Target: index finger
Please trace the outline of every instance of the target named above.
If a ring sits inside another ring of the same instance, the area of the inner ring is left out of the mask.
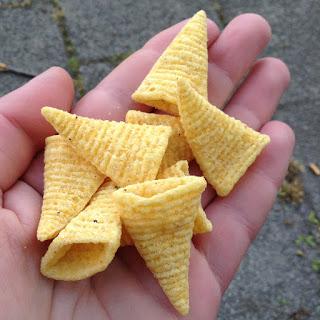
[[[43,105],[50,104],[62,109],[69,109],[73,99],[73,85],[72,80],[68,74],[62,69],[58,67],[53,67],[36,77],[20,88],[0,98],[0,188],[4,191],[13,185],[29,165],[37,151],[43,147],[45,137],[54,133],[52,127],[41,117],[40,110]]]
[[[155,62],[176,35],[187,22],[187,19],[161,32],[147,42],[145,46],[133,54],[117,67],[92,90],[83,97],[74,108],[73,112],[77,114],[94,118],[99,118],[119,121],[124,119],[127,111],[132,108],[141,109],[141,105],[134,103],[131,99],[132,94],[147,74]],[[210,20],[208,20],[207,28],[208,32],[208,47],[212,44],[219,35],[219,30],[216,24]]]

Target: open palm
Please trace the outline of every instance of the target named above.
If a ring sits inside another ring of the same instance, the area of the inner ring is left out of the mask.
[[[119,250],[116,257],[107,270],[89,279],[76,282],[53,281],[43,277],[39,271],[40,260],[48,245],[36,241],[36,230],[41,208],[43,158],[42,153],[44,138],[55,133],[40,115],[40,108],[45,105],[67,109],[71,108],[74,96],[72,80],[63,69],[55,67],[48,70],[17,90],[0,99],[0,207],[0,309],[5,319],[178,319],[179,315],[173,309],[134,248],[128,247]],[[281,61],[273,58],[256,59],[270,40],[270,29],[265,19],[253,14],[246,14],[234,18],[221,34],[213,22],[208,20],[209,84],[209,101],[218,106],[224,106],[225,112],[270,136],[272,141],[227,198],[217,198],[209,187],[203,197],[203,205],[209,218],[214,222],[213,233],[194,237],[190,265],[190,313],[186,319],[212,320],[217,314],[222,295],[235,273],[248,247],[255,237],[271,208],[287,167],[294,143],[294,134],[288,126],[278,121],[269,121],[290,78],[287,68]],[[123,120],[128,108],[143,108],[133,103],[130,97],[161,53],[186,22],[182,22],[158,34],[143,47],[119,66],[75,105],[72,112],[94,118]]]

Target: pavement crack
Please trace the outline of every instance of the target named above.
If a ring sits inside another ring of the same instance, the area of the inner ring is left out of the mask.
[[[224,9],[219,0],[213,0],[213,7],[216,13],[217,14],[221,24],[223,28],[228,24],[227,20],[224,13]]]
[[[64,47],[66,54],[68,58],[67,64],[67,68],[74,80],[75,86],[81,96],[83,96],[85,92],[84,88],[83,81],[80,71],[80,61],[77,52],[76,48],[70,36],[67,28],[65,16],[59,0],[51,0],[53,7],[54,12],[53,13],[53,18],[56,22],[63,39]]]
[[[126,51],[119,53],[101,58],[97,59],[91,59],[82,61],[83,64],[88,66],[88,65],[100,63],[106,63],[112,66],[112,67],[116,67],[118,65],[129,56],[134,52],[132,51]]]
[[[19,69],[17,69],[13,67],[7,65],[3,63],[0,63],[0,73],[9,73],[17,75],[26,77],[31,79],[32,78],[36,76],[35,74],[29,73]]]

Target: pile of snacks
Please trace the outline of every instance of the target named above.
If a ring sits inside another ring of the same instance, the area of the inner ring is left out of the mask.
[[[199,11],[183,28],[155,64],[132,97],[136,101],[164,111],[171,115],[128,111],[125,122],[90,119],[48,107],[42,108],[42,114],[59,134],[46,138],[43,205],[37,233],[39,241],[52,240],[41,262],[42,275],[58,280],[82,280],[106,269],[114,257],[120,245],[134,245],[173,305],[182,315],[189,313],[189,284],[188,279],[191,239],[194,234],[210,232],[213,227],[201,206],[201,195],[207,185],[206,180],[213,186],[219,196],[226,196],[268,143],[269,137],[254,131],[239,121],[228,116],[207,101],[208,62],[207,41],[207,23],[204,11]],[[194,157],[205,177],[190,176],[188,164]]]

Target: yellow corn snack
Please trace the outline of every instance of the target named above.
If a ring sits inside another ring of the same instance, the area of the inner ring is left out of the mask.
[[[192,17],[163,53],[157,61],[141,84],[132,96],[135,101],[158,108],[172,114],[178,115],[177,100],[177,88],[176,79],[183,78],[190,80],[193,86],[203,97],[207,98],[208,61],[207,42],[207,25],[205,12],[201,10]]]
[[[206,232],[211,232],[213,227],[211,222],[207,217],[205,212],[200,204],[197,215],[196,216],[193,232],[194,235],[199,234],[208,233]]]
[[[168,168],[163,171],[158,173],[157,179],[162,179],[172,177],[181,177],[189,175],[189,171],[188,162],[186,161],[179,161],[174,165]],[[198,212],[196,216],[194,225],[193,234],[199,234],[208,232],[212,231],[212,223],[207,217],[205,212],[200,204]]]
[[[199,209],[201,194],[206,186],[206,180],[202,177],[189,176],[150,181],[133,185],[117,190],[113,195],[121,213],[121,218],[137,249],[149,268],[157,279],[165,293],[173,305],[181,314],[186,315],[189,310],[189,291],[188,276],[190,252],[190,246],[195,217]]]
[[[69,223],[51,243],[41,262],[41,271],[44,276],[58,280],[65,280],[72,281],[84,279],[104,270],[112,260],[120,244],[121,228],[120,217],[118,209],[113,200],[112,193],[116,190],[115,185],[109,181],[102,185],[96,194],[94,195],[89,204],[82,212]]]
[[[156,178],[161,162],[167,147],[168,141],[172,131],[170,127],[166,126],[159,126],[128,124],[123,122],[108,121],[91,119],[71,114],[54,108],[44,107],[41,112],[47,120],[75,149],[78,153],[89,161],[101,172],[112,179],[117,186],[124,186],[148,180],[152,180]]]
[[[178,162],[174,165],[166,169],[158,174],[157,179],[164,179],[174,177],[181,177],[189,175],[189,171],[188,162],[184,160]],[[212,225],[211,221],[207,218],[205,213],[200,203],[197,215],[196,216],[194,225],[193,234],[197,234],[204,233],[212,231]],[[124,226],[122,229],[121,246],[129,246],[134,244],[130,236],[126,230]]]
[[[168,146],[162,161],[161,165],[160,170],[163,170],[168,167],[173,165],[177,162],[181,160],[186,160],[191,161],[193,158],[192,152],[186,140],[179,118],[177,117],[166,115],[162,115],[151,113],[146,113],[133,110],[129,110],[126,115],[126,122],[129,123],[136,124],[161,125],[170,126],[172,130],[172,133],[169,139]]]
[[[261,152],[266,145],[270,142],[270,138],[266,135],[258,133],[240,121],[229,116],[211,104],[204,98],[196,92],[188,82],[183,79],[179,79],[178,83],[179,99],[179,109],[181,120],[187,140],[200,167],[209,183],[214,187],[218,195],[225,196],[229,194],[234,186]]]
[[[85,206],[104,180],[105,176],[98,171],[93,165],[82,158],[77,154],[67,141],[58,135],[46,138],[46,145],[44,157],[44,190],[42,210],[37,232],[37,238],[42,241],[54,238],[69,222],[72,218],[76,216]]]
[[[157,179],[163,179],[173,177],[180,177],[184,176],[189,175],[188,165],[188,161],[179,161],[174,165],[170,167],[166,168],[166,169],[158,173]],[[128,246],[133,245],[133,242],[130,236],[127,232],[124,226],[122,229],[121,244],[121,246]],[[195,224],[196,226],[196,221]]]
[[[123,246],[129,246],[133,245],[133,241],[129,234],[128,233],[123,225],[122,226],[122,231],[120,245]]]
[[[184,160],[180,160],[173,165],[164,169],[165,170],[160,170],[157,176],[157,179],[164,179],[172,177],[181,177],[189,175],[189,168],[188,161]]]

